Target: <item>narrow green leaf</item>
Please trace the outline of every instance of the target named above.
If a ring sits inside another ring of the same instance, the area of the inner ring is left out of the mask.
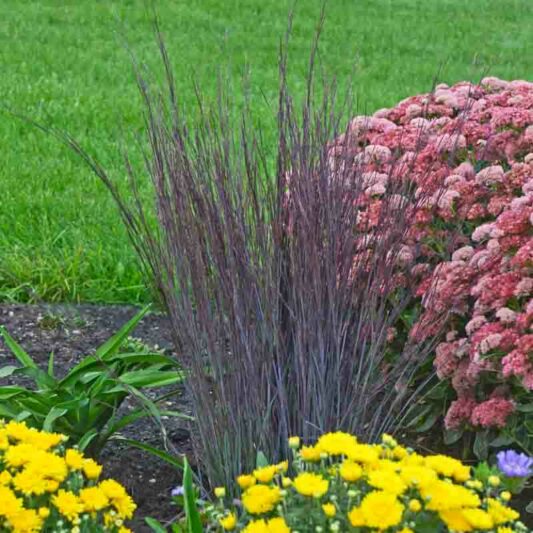
[[[460,440],[463,435],[464,431],[462,430],[446,430],[444,433],[444,442],[446,445],[450,445],[455,443]]]
[[[437,412],[432,412],[434,413],[430,413],[428,417],[421,424],[415,428],[416,433],[421,433],[426,431],[430,429],[435,424],[439,417],[439,413]]]
[[[7,365],[1,368],[0,369],[0,378],[3,378],[11,376],[18,368],[18,367],[11,365]]]
[[[167,531],[158,521],[153,518],[149,517],[146,517],[145,520],[146,524],[151,528],[153,532],[158,533],[167,533]]]
[[[269,465],[269,461],[265,455],[262,451],[258,451],[258,452],[256,456],[256,465],[257,469],[265,467]]]
[[[78,446],[81,451],[85,450],[90,444],[98,434],[98,431],[94,429],[91,429],[83,435],[81,439],[78,442]]]
[[[32,379],[41,390],[46,390],[55,388],[57,384],[56,380],[48,375],[46,372],[37,367],[26,367],[17,368],[14,374],[19,374],[24,375]]]
[[[67,413],[67,409],[62,409],[57,407],[53,407],[48,414],[45,419],[43,425],[43,431],[52,431],[54,422],[59,418]]]
[[[36,364],[29,354],[12,338],[7,331],[4,326],[0,326],[0,335],[3,337],[6,344],[13,354],[17,359],[23,366],[28,367],[37,368]]]
[[[4,403],[0,405],[0,417],[4,417],[8,419],[12,419],[16,418],[17,415],[17,411],[15,410],[10,406]]]
[[[47,370],[48,374],[50,377],[54,377],[54,354],[53,350],[50,354],[48,362]]]
[[[110,338],[96,350],[95,354],[97,358],[106,359],[114,355],[131,332],[148,312],[151,306],[149,305],[141,310],[121,328]]]
[[[174,466],[179,469],[183,469],[183,461],[160,449],[138,441],[133,439],[130,439],[116,435],[113,440],[117,440],[147,452],[160,458],[166,462]]]
[[[203,529],[196,502],[196,492],[193,484],[192,475],[192,471],[186,457],[184,457],[184,473],[183,478],[184,500],[185,511],[189,533],[203,533]]]
[[[110,436],[114,434],[119,431],[125,427],[138,420],[146,417],[153,416],[151,412],[144,409],[140,408],[122,417],[114,424],[110,428],[106,433]],[[187,419],[188,420],[193,420],[193,417],[177,411],[161,411],[159,416],[167,416]]]
[[[494,438],[490,443],[490,447],[498,447],[505,446],[510,444],[514,441],[513,437],[507,434],[503,433]]]
[[[487,431],[479,431],[476,435],[474,443],[473,448],[474,453],[478,459],[483,460],[487,458],[488,452],[488,435]]]
[[[140,388],[145,387],[160,387],[175,384],[182,380],[180,373],[173,371],[154,371],[150,369],[140,370],[125,373],[119,377],[119,381],[127,385]]]
[[[0,387],[0,400],[6,400],[27,392],[25,388],[16,386],[2,386],[4,387]]]

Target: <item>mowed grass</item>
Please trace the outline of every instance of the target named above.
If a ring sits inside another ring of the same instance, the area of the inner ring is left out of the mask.
[[[0,5],[0,93],[3,104],[38,121],[67,130],[110,169],[117,180],[123,180],[121,144],[138,160],[139,152],[131,138],[142,131],[142,114],[125,41],[133,53],[156,73],[160,67],[151,24],[150,2],[139,0],[104,1],[86,0],[1,0]],[[148,298],[134,256],[109,194],[81,161],[53,138],[4,113],[0,117],[0,300],[136,302]],[[486,73],[504,78],[533,79],[533,1],[524,0],[330,0],[320,59],[325,70],[343,82],[349,78],[356,59],[355,79],[360,111],[370,111],[390,105],[409,95],[429,90],[436,75],[440,81],[477,80]],[[218,69],[228,70],[237,87],[244,64],[250,64],[254,112],[272,136],[276,102],[278,42],[285,29],[289,3],[282,0],[161,0],[155,3],[173,63],[182,102],[188,106],[194,105],[193,75],[208,96],[216,95]],[[319,0],[298,1],[291,47],[291,84],[301,94],[309,48],[320,7]]]

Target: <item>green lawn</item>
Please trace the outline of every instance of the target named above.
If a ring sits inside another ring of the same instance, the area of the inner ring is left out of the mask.
[[[68,130],[121,178],[120,141],[126,139],[133,154],[139,153],[128,139],[143,128],[139,102],[124,41],[153,69],[157,69],[158,61],[146,0],[1,0],[0,5],[0,92],[3,104],[43,121]],[[0,170],[0,298],[10,300],[137,301],[146,297],[135,259],[108,193],[75,156],[53,139],[3,113],[0,122],[1,163]],[[320,57],[328,71],[346,80],[357,55],[356,81],[360,108],[371,111],[391,104],[411,94],[428,90],[436,73],[445,82],[479,78],[486,72],[505,78],[533,78],[533,50],[529,47],[533,33],[533,1],[525,0],[330,0]],[[285,28],[288,2],[275,0],[162,0],[156,2],[184,103],[192,105],[191,74],[195,74],[207,94],[215,93],[217,67],[227,64],[236,81],[245,63],[250,62],[256,113],[268,122],[275,104],[278,41]],[[292,82],[301,88],[307,54],[319,8],[319,0],[299,0],[292,44]],[[262,90],[272,101],[271,109],[260,96]]]

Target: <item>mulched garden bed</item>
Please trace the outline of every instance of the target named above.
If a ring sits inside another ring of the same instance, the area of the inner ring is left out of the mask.
[[[0,304],[0,322],[42,368],[46,368],[49,354],[53,351],[55,364],[58,374],[64,373],[83,358],[91,353],[135,314],[138,309],[128,306],[68,305],[22,305]],[[181,473],[163,461],[140,450],[126,447],[117,442],[111,442],[105,449],[99,460],[104,466],[105,476],[114,478],[123,483],[138,505],[136,516],[129,526],[137,533],[151,532],[144,522],[144,517],[151,516],[163,522],[171,519],[177,512],[170,500],[170,490],[181,483]],[[164,315],[150,314],[137,326],[132,335],[150,346],[156,345],[168,352],[173,352],[169,324]],[[164,421],[168,443],[174,453],[191,455],[190,435],[186,423],[178,419],[170,418]],[[125,431],[124,435],[161,448],[163,444],[160,428],[153,420],[142,419]],[[191,413],[184,390],[168,401],[166,408]],[[16,362],[0,340],[0,366]],[[6,384],[8,380],[0,380],[0,384]],[[131,405],[124,405],[127,410]]]
[[[58,373],[65,372],[87,355],[113,334],[138,311],[132,306],[69,305],[22,305],[0,304],[0,322],[34,359],[45,369],[50,352],[54,352],[55,363]],[[170,501],[170,490],[181,483],[181,473],[163,461],[140,450],[126,447],[117,442],[111,442],[104,450],[100,461],[104,466],[105,475],[116,479],[124,484],[139,506],[130,526],[135,533],[151,532],[143,517],[151,516],[163,522],[171,520],[176,515],[176,509]],[[164,315],[150,314],[144,318],[132,335],[150,346],[157,345],[169,353],[173,352],[169,323]],[[187,455],[193,464],[190,436],[186,423],[178,419],[166,419],[165,424],[168,443],[174,453]],[[163,445],[161,432],[156,423],[145,418],[127,429],[124,435],[158,447]],[[533,497],[533,490],[527,490],[515,499],[515,504],[521,512],[523,522],[533,528],[532,516],[524,512],[524,508]],[[184,389],[166,404],[167,409],[184,411],[190,415],[190,407]],[[14,363],[14,359],[0,339],[0,366]],[[424,442],[435,452],[435,447],[424,438],[418,445],[424,447]],[[125,410],[130,407],[126,401]],[[8,382],[0,379],[0,384]]]

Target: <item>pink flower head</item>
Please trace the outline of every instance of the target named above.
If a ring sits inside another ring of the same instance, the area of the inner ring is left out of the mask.
[[[515,410],[515,406],[513,401],[502,397],[495,397],[478,404],[473,410],[471,416],[471,423],[475,426],[480,426],[484,428],[491,428],[489,427],[501,428],[505,427],[508,418]]]

